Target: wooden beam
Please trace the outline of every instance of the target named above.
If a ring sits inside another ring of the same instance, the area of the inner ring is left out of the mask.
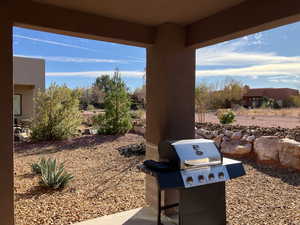
[[[0,133],[0,199],[0,217],[1,225],[14,225],[14,196],[13,181],[14,177],[13,166],[13,62],[12,39],[12,22],[9,11],[4,10],[6,6],[3,2],[0,5],[0,103],[1,107],[0,114],[0,122],[1,126]]]
[[[206,46],[229,40],[254,33],[295,22],[300,20],[300,0],[248,0],[236,6],[216,14],[189,25],[186,27],[187,31],[187,46],[197,48]]]
[[[103,41],[107,41],[144,47],[150,46],[154,43],[155,33],[155,28],[150,26],[146,26],[138,24],[91,14],[55,6],[24,0],[14,0],[13,12],[15,25],[26,28],[35,29],[67,35],[77,36],[78,37],[94,39]]]

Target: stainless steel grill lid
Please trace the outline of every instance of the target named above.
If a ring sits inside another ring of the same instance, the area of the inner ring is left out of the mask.
[[[191,140],[167,141],[160,144],[159,149],[160,157],[163,161],[167,161],[177,166],[178,171],[167,174],[161,175],[161,179],[162,185],[175,185],[179,186],[181,185],[186,188],[189,188],[213,183],[222,182],[245,174],[242,164],[238,161],[234,160],[223,159],[221,154],[214,142],[215,141],[204,139],[189,139]],[[168,180],[169,184],[163,184]],[[173,181],[178,181],[177,183]]]
[[[203,167],[215,165],[220,165],[222,162],[222,157],[219,151],[216,147],[213,141],[204,139],[194,139],[190,140],[184,140],[176,141],[171,144],[175,150],[178,156],[181,163],[180,169],[185,169]]]

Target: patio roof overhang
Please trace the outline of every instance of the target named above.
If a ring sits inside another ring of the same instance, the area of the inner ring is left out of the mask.
[[[230,0],[226,1],[220,0],[161,0],[143,1],[135,0],[129,1],[109,0],[103,0],[100,5],[98,0],[85,0],[83,5],[82,1],[62,0],[11,0],[14,24],[24,27],[94,39],[146,47],[151,46],[155,42],[157,26],[166,23],[178,24],[186,29],[186,46],[196,48],[214,44],[278,26],[298,21],[300,18],[300,1],[296,0]]]

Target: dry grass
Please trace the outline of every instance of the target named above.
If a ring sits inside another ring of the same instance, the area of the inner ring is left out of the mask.
[[[278,109],[246,109],[242,108],[244,109],[239,109],[235,111],[237,115],[248,116],[273,116],[290,117],[300,117],[300,108],[296,108]]]

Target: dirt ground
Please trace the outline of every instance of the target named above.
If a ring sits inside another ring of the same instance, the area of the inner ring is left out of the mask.
[[[142,161],[144,157],[137,157],[125,158],[119,154],[116,148],[124,145],[141,142],[143,137],[132,134],[118,137],[112,136],[82,136],[69,141],[60,142],[32,144],[17,144],[15,150],[15,211],[16,225],[65,225],[109,214],[144,206],[144,174],[136,170],[136,165]],[[283,169],[276,169],[265,166],[259,166],[255,163],[248,161],[244,161],[247,175],[227,183],[227,210],[229,225],[300,225],[300,174]],[[37,187],[38,177],[33,176],[29,164],[36,161],[41,157],[51,157],[65,163],[66,170],[76,176],[67,188],[58,192],[46,191]]]
[[[300,125],[300,117],[290,116],[273,116],[265,115],[267,116],[259,115],[252,116],[244,115],[237,115],[235,119],[237,120],[232,124],[237,124],[246,126],[255,125],[253,126],[270,127],[277,127],[279,126],[285,128],[295,128]],[[216,116],[215,113],[207,113],[205,117],[205,122],[219,123],[219,121]],[[196,117],[196,122],[197,120],[197,115]]]

